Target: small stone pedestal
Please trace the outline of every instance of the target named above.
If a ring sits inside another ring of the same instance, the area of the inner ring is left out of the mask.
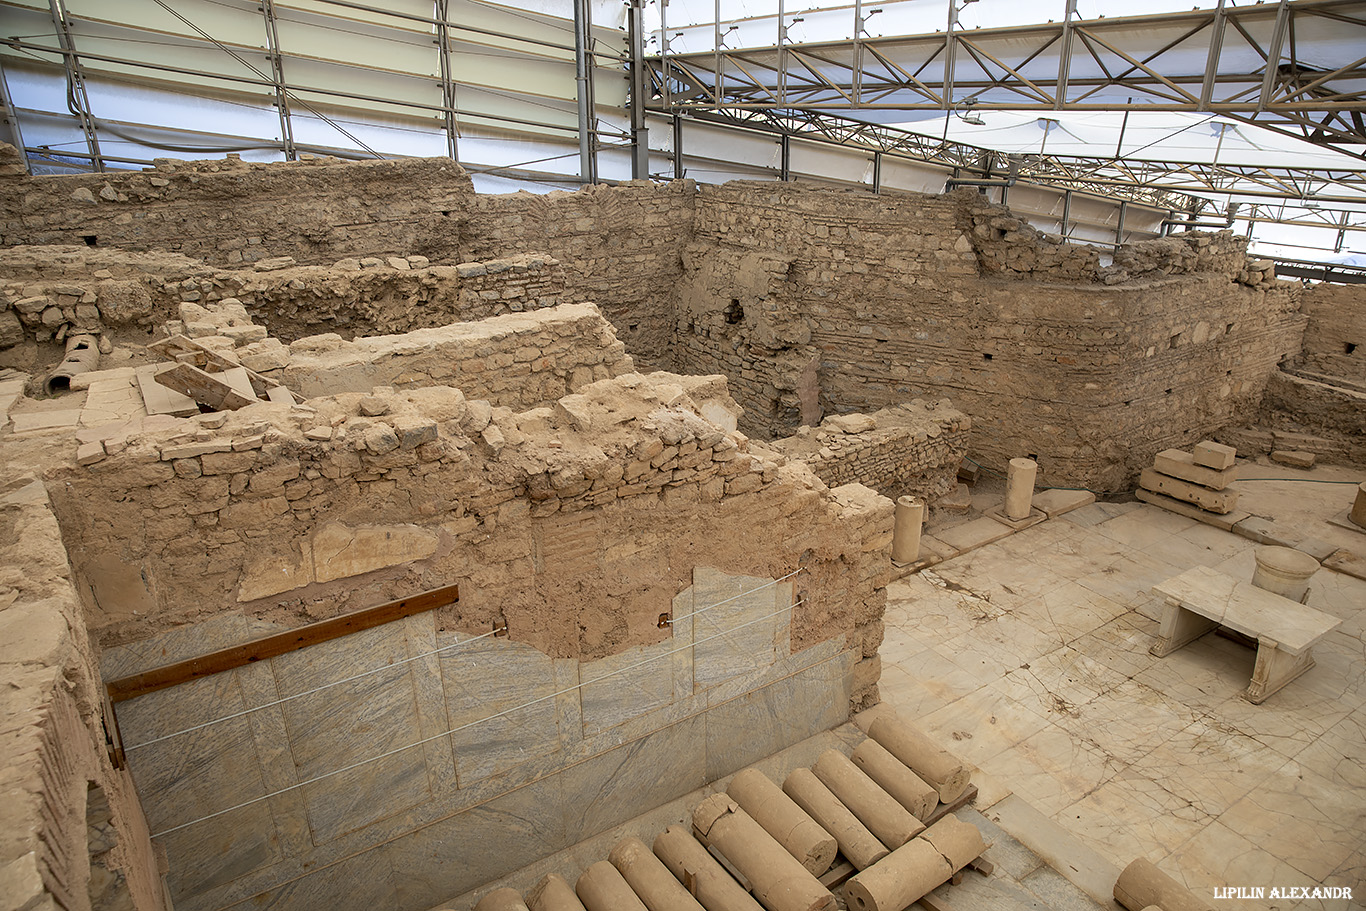
[[[1310,577],[1317,571],[1320,565],[1312,556],[1291,548],[1275,546],[1265,546],[1255,549],[1256,566],[1252,580],[1252,585],[1304,604],[1308,597]]]
[[[901,496],[896,502],[891,560],[898,565],[905,565],[913,563],[919,559],[921,538],[925,506],[923,501],[911,496]]]
[[[1366,480],[1359,485],[1357,490],[1354,503],[1348,515],[1349,521],[1362,528],[1366,528]]]
[[[1004,514],[1008,518],[1017,522],[1030,517],[1034,485],[1037,473],[1037,464],[1034,460],[1025,458],[1011,459],[1008,467],[1007,484],[1005,499]]]

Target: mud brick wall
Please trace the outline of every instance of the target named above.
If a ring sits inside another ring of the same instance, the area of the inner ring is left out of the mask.
[[[693,231],[696,184],[690,180],[677,180],[661,185],[634,181],[616,187],[590,186],[575,192],[556,191],[542,196],[529,193],[474,196],[470,202],[467,252],[470,259],[502,256],[517,250],[543,251],[562,262],[570,300],[596,302],[616,327],[631,354],[652,367],[678,369],[672,355],[672,301],[682,273],[681,253]]]
[[[452,264],[472,258],[460,255],[464,210],[473,192],[468,174],[447,159],[416,159],[349,162],[314,158],[279,164],[248,163],[233,159],[187,162],[164,158],[148,171],[28,178],[14,175],[0,178],[0,244],[78,244],[180,253],[222,268],[287,255],[304,264],[330,264],[349,256],[420,255]]]
[[[867,415],[856,414],[827,417],[818,428],[802,428],[797,435],[772,442],[771,447],[789,457],[802,460],[829,486],[858,482],[894,500],[906,494],[932,500],[952,491],[957,483],[957,470],[968,450],[970,418],[953,408],[947,400],[931,403],[915,401]]]

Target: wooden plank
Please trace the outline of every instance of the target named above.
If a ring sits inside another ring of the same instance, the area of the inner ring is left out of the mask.
[[[158,414],[166,414],[178,417],[186,417],[201,413],[199,405],[191,398],[161,385],[154,380],[156,375],[160,370],[171,369],[168,365],[157,365],[140,366],[134,374],[142,395],[145,409],[149,415]]]
[[[837,855],[837,862],[828,870],[818,878],[821,884],[833,892],[859,871],[850,862],[841,855]]]
[[[921,821],[928,827],[946,815],[959,809],[975,799],[978,794],[977,785],[971,785],[956,799],[950,804],[940,804],[931,812],[927,818]]]
[[[156,375],[155,381],[169,389],[187,396],[200,404],[217,411],[239,409],[260,400],[245,396],[224,379],[226,374],[211,374],[189,364],[181,363]]]
[[[440,588],[256,640],[109,682],[107,686],[110,701],[115,703],[302,649],[459,601],[458,585]]]

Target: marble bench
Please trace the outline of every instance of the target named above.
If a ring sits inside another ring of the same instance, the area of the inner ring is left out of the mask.
[[[1157,641],[1149,652],[1162,658],[1220,625],[1259,641],[1252,680],[1242,696],[1257,705],[1313,666],[1312,646],[1342,622],[1332,616],[1246,582],[1237,580],[1199,565],[1153,587],[1152,592],[1166,599]]]

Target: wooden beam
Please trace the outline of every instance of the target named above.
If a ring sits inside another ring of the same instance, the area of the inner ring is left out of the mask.
[[[213,652],[202,656],[111,681],[107,685],[110,702],[116,703],[319,644],[347,635],[457,602],[459,598],[458,585],[451,585],[391,602]]]

